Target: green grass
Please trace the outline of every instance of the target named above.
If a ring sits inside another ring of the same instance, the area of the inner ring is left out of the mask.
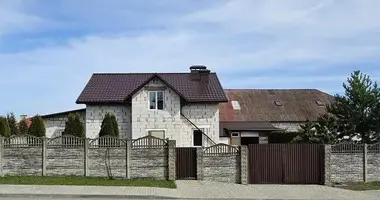
[[[365,182],[361,182],[359,183],[345,183],[346,186],[341,187],[343,188],[353,190],[359,191],[368,190],[380,190],[380,182],[369,182],[363,183]]]
[[[76,185],[99,186],[130,186],[151,187],[174,188],[176,188],[176,185],[174,181],[158,180],[113,180],[105,178],[100,178],[78,177],[53,177],[43,176],[45,177],[39,176],[7,176],[3,177],[0,177],[0,184],[4,184],[27,185]]]

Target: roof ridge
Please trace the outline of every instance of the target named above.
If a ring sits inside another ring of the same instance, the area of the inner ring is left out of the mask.
[[[140,72],[134,73],[122,73],[124,72],[118,73],[111,72],[109,73],[105,72],[103,73],[93,73],[93,75],[145,75],[160,74],[160,75],[163,74],[191,74],[190,72],[167,72],[169,73],[161,72],[148,72],[144,73]],[[210,72],[210,74],[217,74],[214,72]]]

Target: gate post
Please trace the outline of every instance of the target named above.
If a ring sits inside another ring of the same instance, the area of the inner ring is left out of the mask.
[[[197,148],[196,150],[197,160],[196,158],[197,164],[197,180],[203,180],[203,148],[201,147],[199,148]]]
[[[324,185],[331,185],[331,170],[330,172],[331,164],[331,160],[330,162],[331,156],[331,145],[324,145],[324,155],[325,153],[324,162]]]
[[[240,168],[241,184],[248,184],[248,158],[249,154],[248,147],[246,146],[240,146]]]
[[[176,141],[174,140],[168,140],[168,180],[176,180]]]

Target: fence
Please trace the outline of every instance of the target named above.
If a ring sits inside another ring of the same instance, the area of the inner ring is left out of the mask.
[[[82,138],[66,135],[50,139],[44,138],[40,138],[28,135],[7,138],[0,138],[0,175],[32,175],[55,176],[90,176],[95,177],[136,178],[145,178],[164,179],[175,180],[175,153],[175,141],[165,140],[149,136],[130,141],[108,136],[92,139]]]
[[[341,143],[343,144],[332,145],[334,146],[326,145],[325,148],[326,159],[325,162],[325,174],[326,184],[334,183],[351,182],[363,182],[380,181],[380,143],[374,144],[363,144]]]

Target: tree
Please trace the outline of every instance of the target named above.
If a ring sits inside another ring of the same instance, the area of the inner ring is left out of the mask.
[[[18,135],[19,133],[17,126],[17,123],[14,113],[8,113],[7,115],[7,119],[9,126],[11,135]]]
[[[68,134],[73,135],[79,137],[85,137],[84,128],[84,127],[81,121],[80,120],[80,114],[77,113],[73,114],[71,112],[68,116],[68,120],[65,123],[65,128],[63,134],[66,135]]]
[[[298,134],[298,136],[293,139],[292,143],[305,143],[328,144],[333,144],[339,142],[338,126],[337,122],[334,117],[331,116],[327,114],[324,115],[320,116],[316,122],[307,121],[304,125],[301,125],[301,129]]]
[[[0,117],[0,135],[4,137],[9,137],[11,134],[11,132],[7,118],[3,117]]]
[[[114,132],[113,136],[118,137],[119,137],[119,132],[118,123],[116,117],[113,115],[111,115],[111,119],[113,130],[114,128],[113,134]]]
[[[29,127],[28,134],[38,137],[45,137],[46,135],[46,131],[43,119],[39,116],[37,115],[33,117],[32,116],[31,122],[30,129]]]
[[[118,137],[119,133],[117,121],[115,116],[109,113],[107,113],[104,118],[101,125],[101,129],[99,133],[99,136],[107,136],[105,135],[111,136]]]
[[[24,135],[24,134],[28,134],[28,125],[25,119],[23,119],[19,122],[18,129],[19,134]]]
[[[376,82],[372,81],[369,76],[358,71],[354,71],[348,79],[347,77],[347,83],[343,83],[343,87],[345,90],[345,95],[335,95],[334,100],[331,104],[326,106],[327,115],[318,119],[315,125],[308,125],[303,127],[300,133],[300,137],[307,141],[311,142],[315,140],[315,135],[324,138],[321,142],[332,142],[336,139],[338,141],[352,141],[357,140],[361,143],[369,143],[380,142],[380,90]],[[319,132],[312,134],[312,128],[315,128]],[[332,138],[331,134],[335,136]]]

